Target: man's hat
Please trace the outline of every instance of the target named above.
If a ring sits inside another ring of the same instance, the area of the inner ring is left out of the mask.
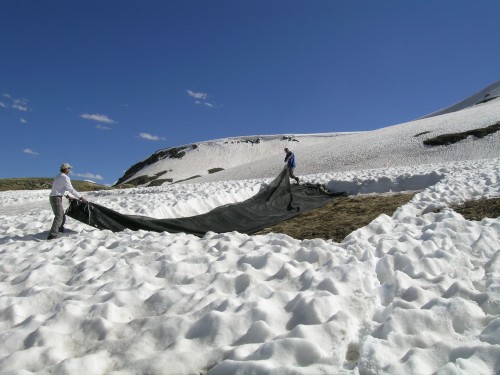
[[[71,165],[67,163],[62,163],[64,164],[61,164],[60,168],[61,170],[65,169],[69,169],[73,167]]]

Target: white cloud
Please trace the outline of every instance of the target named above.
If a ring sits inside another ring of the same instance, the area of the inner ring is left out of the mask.
[[[81,114],[80,117],[88,120],[95,121],[108,124],[115,123],[117,122],[111,119],[106,115],[100,114]]]
[[[28,122],[24,117],[23,119],[21,116],[20,121],[22,124],[26,124]]]
[[[89,173],[84,173],[82,174],[74,174],[74,176],[83,178],[88,179],[103,180],[103,177],[101,175]]]
[[[205,100],[208,98],[208,94],[207,93],[199,92],[195,92],[189,89],[185,91],[187,92],[189,96],[193,97],[194,99],[201,100]]]
[[[154,141],[165,140],[165,138],[149,134],[150,133],[141,132],[143,133],[139,133],[139,137],[143,139]]]
[[[29,107],[28,106],[28,100],[23,98],[15,99],[9,94],[5,93],[4,93],[0,95],[5,99],[4,101],[0,101],[0,108],[10,108],[15,109],[19,111],[26,112],[31,111]]]
[[[23,150],[23,153],[33,155],[39,155],[39,153],[34,151],[29,148],[27,148]]]
[[[98,125],[97,125],[94,127],[100,130],[111,130],[111,128],[106,126]]]
[[[208,101],[209,96],[207,93],[201,92],[195,92],[191,90],[186,90],[186,91],[189,96],[195,99],[195,104],[200,105],[202,105],[209,108],[214,108],[215,106],[214,104]]]
[[[14,99],[12,102],[12,103],[11,107],[20,111],[26,112],[29,110],[27,105],[28,101],[25,99]]]

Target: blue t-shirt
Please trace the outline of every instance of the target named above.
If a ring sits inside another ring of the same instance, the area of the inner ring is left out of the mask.
[[[288,169],[289,168],[295,168],[296,166],[294,155],[292,151],[290,151],[286,154],[285,161],[287,164]]]

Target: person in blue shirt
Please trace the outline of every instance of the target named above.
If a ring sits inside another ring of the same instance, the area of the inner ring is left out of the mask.
[[[60,167],[60,173],[54,179],[49,199],[54,215],[54,219],[47,239],[50,240],[57,238],[59,232],[63,232],[64,230],[65,215],[62,200],[63,196],[69,196],[65,193],[69,193],[76,198],[83,202],[87,202],[72,186],[70,178],[68,176],[72,166],[67,163],[63,163]]]
[[[299,178],[294,175],[294,170],[296,166],[294,153],[287,148],[284,149],[284,150],[286,154],[284,161],[286,164],[286,168],[288,169],[290,178],[292,178],[296,180],[297,184],[299,183]]]

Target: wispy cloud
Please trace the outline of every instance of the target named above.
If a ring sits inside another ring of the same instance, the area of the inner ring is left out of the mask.
[[[195,92],[191,90],[187,89],[186,92],[187,92],[189,96],[193,97],[194,99],[201,100],[205,100],[208,98],[208,94],[207,93],[199,92]]]
[[[192,91],[192,90],[187,89],[186,91],[188,95],[194,99],[195,99],[195,104],[202,105],[203,105],[209,108],[213,108],[216,106],[215,105],[208,101],[209,96],[208,93]]]
[[[13,99],[11,106],[13,108],[20,111],[27,112],[28,112],[29,108],[28,107],[28,101],[25,99]]]
[[[111,128],[106,126],[101,125],[97,125],[94,127],[100,130],[111,130]]]
[[[102,123],[109,124],[115,123],[117,122],[111,119],[106,115],[100,114],[83,114],[79,116],[85,119]]]
[[[89,173],[84,173],[82,174],[74,174],[74,176],[86,179],[97,180],[103,180],[103,178],[101,175]]]
[[[39,153],[34,151],[29,148],[27,148],[23,150],[23,153],[36,156],[37,155],[39,155]]]
[[[6,93],[2,93],[2,97],[6,99],[6,100],[0,102],[0,108],[11,108],[19,111],[26,112],[30,111],[30,108],[28,106],[28,100],[23,98],[18,98],[20,99],[13,98],[10,94]]]
[[[152,141],[166,140],[166,138],[154,135],[152,135],[148,133],[143,132],[138,134],[140,138]]]
[[[22,124],[26,124],[28,122],[24,117],[23,119],[21,116],[20,121]]]

